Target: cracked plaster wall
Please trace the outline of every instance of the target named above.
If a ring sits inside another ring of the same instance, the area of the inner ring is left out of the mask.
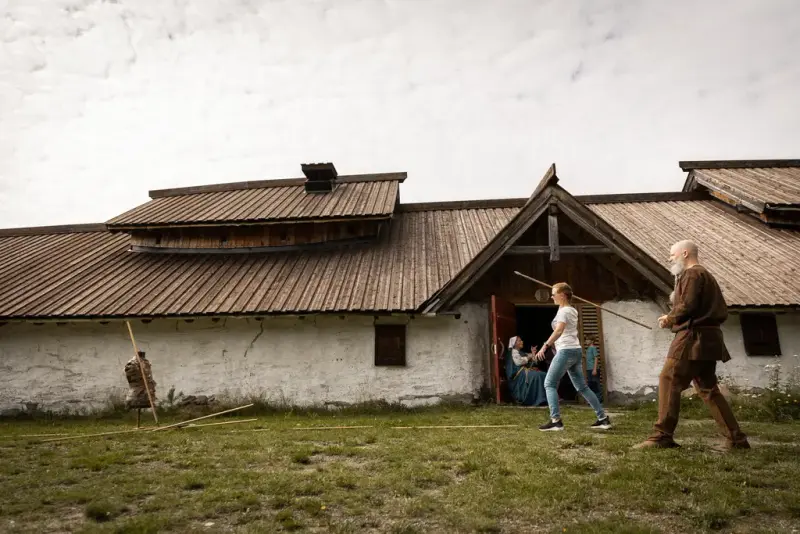
[[[461,317],[418,318],[408,323],[407,368],[385,368],[373,366],[374,334],[372,317],[271,318],[260,322],[250,319],[198,320],[193,323],[171,320],[156,320],[149,324],[133,323],[138,343],[152,361],[160,400],[171,386],[185,394],[263,395],[275,402],[286,402],[297,405],[358,402],[380,399],[411,404],[434,403],[447,396],[471,397],[479,392],[487,377],[488,313],[484,305],[464,305]],[[104,325],[85,322],[60,326],[11,323],[0,327],[0,412],[24,407],[25,402],[37,402],[40,409],[84,408],[101,407],[112,395],[124,395],[126,386],[122,368],[133,352],[123,323],[114,322]],[[626,398],[654,394],[659,373],[672,336],[668,331],[643,329],[605,312],[603,318],[608,375],[608,390]],[[738,315],[732,314],[724,327],[725,340],[733,360],[718,366],[718,375],[744,387],[765,387],[770,383],[766,365],[781,362],[785,378],[800,362],[800,314],[777,315],[782,357],[749,357],[745,355]],[[653,302],[606,302],[605,307],[647,323],[654,323],[661,311]]]
[[[371,316],[289,318],[243,319],[182,321],[157,319],[148,324],[133,322],[137,343],[151,361],[159,399],[164,399],[170,387],[187,395],[210,394],[240,397],[263,395],[274,402],[308,405],[382,400],[414,404],[438,402],[443,396],[459,396],[470,400],[483,386],[487,336],[487,309],[477,305],[466,305],[460,317],[417,318],[408,322],[406,368],[374,367],[374,322]],[[132,357],[132,347],[123,322],[105,324],[85,323],[35,325],[11,323],[0,328],[0,412],[24,408],[24,402],[38,402],[38,409],[99,408],[114,395],[124,395],[127,389],[122,367]]]
[[[630,396],[646,396],[655,393],[661,369],[673,336],[672,332],[655,327],[652,331],[639,327],[609,313],[603,312],[602,316],[608,375],[608,391]],[[793,371],[800,362],[800,313],[777,314],[778,333],[783,355],[779,357],[748,357],[745,352],[740,322],[738,314],[731,314],[723,327],[724,338],[731,357],[731,361],[717,366],[717,376],[741,387],[763,388],[768,386],[770,373],[764,366],[780,362],[786,373]],[[647,324],[655,325],[658,317],[663,313],[655,303],[642,301],[604,302],[604,307]]]

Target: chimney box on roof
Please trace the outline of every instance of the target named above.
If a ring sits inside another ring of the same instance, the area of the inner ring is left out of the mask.
[[[301,164],[302,170],[306,177],[305,188],[306,193],[327,193],[332,192],[336,184],[337,172],[333,163],[317,163],[315,164]]]

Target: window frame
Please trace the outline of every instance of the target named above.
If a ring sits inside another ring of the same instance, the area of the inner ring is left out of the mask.
[[[407,325],[403,324],[374,324],[374,365],[377,367],[407,367]],[[397,355],[392,355],[385,353],[386,347],[386,343],[393,339],[398,339],[400,345],[397,349]]]
[[[773,357],[782,355],[779,333],[776,314],[768,312],[754,312],[741,312],[739,319],[745,353],[749,357]]]

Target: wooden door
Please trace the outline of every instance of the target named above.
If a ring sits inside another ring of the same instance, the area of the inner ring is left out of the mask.
[[[605,355],[603,334],[601,312],[593,306],[589,305],[582,305],[579,307],[580,317],[580,326],[581,344],[584,345],[584,355],[583,366],[588,380],[590,370],[586,369],[585,350],[585,341],[587,337],[591,337],[595,339],[598,352],[598,372],[604,403],[607,398],[607,368],[605,359]]]
[[[505,353],[508,348],[506,345],[511,337],[516,335],[516,308],[512,303],[493,295],[491,298],[490,319],[492,338],[491,346],[492,350],[491,360],[492,364],[492,385],[494,390],[495,402],[500,403],[508,399],[507,379],[505,375]]]

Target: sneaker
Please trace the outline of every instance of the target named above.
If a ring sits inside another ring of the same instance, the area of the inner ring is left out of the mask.
[[[604,419],[598,420],[593,424],[591,426],[592,429],[600,429],[607,430],[611,428],[612,426],[610,419],[607,415]]]
[[[545,424],[539,427],[539,431],[560,431],[564,430],[564,426],[561,420],[555,421],[550,420]]]

